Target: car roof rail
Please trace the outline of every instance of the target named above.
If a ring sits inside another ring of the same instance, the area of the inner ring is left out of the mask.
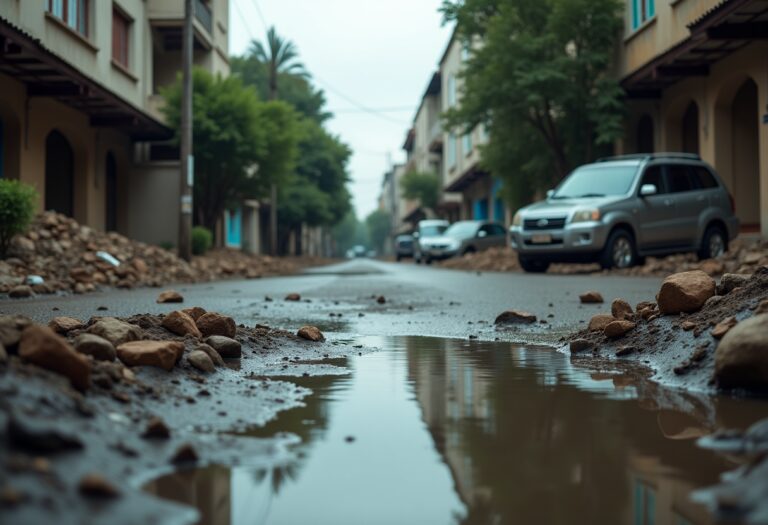
[[[676,152],[661,152],[659,153],[654,153],[632,154],[614,156],[599,158],[596,162],[602,162],[626,160],[644,160],[667,159],[679,159],[701,161],[700,155],[692,153]]]

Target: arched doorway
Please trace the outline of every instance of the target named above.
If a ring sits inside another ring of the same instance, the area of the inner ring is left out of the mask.
[[[681,129],[682,133],[681,142],[683,152],[696,154],[700,154],[699,143],[699,111],[697,103],[691,100],[683,116]]]
[[[106,157],[105,170],[105,223],[106,231],[117,231],[117,165],[113,152],[108,152]]]
[[[59,131],[53,130],[46,139],[45,178],[45,210],[53,210],[66,215],[72,217],[74,212],[74,156],[72,148],[66,138]]]
[[[732,189],[736,209],[736,213],[745,229],[752,230],[759,230],[760,220],[760,173],[758,89],[756,83],[750,78],[738,88],[731,104],[732,172]]]
[[[654,125],[652,117],[647,114],[643,114],[638,121],[636,132],[636,153],[654,153]]]

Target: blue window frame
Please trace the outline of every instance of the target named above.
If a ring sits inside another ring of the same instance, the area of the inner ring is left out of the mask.
[[[479,199],[474,202],[473,219],[478,220],[487,220],[489,211],[488,208],[488,198]]]
[[[655,16],[655,0],[631,0],[632,4],[632,29],[636,30],[646,22]]]

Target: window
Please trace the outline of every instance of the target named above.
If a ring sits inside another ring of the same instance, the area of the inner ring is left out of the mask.
[[[47,0],[47,6],[49,13],[63,21],[67,26],[84,35],[87,36],[88,32],[88,0]]]
[[[693,185],[688,167],[684,165],[669,165],[667,168],[667,182],[670,193],[679,193],[693,190]]]
[[[697,189],[708,189],[717,188],[718,184],[716,180],[712,174],[706,168],[699,166],[690,168],[693,170],[694,184]]]
[[[448,107],[454,107],[457,101],[456,98],[456,79],[454,75],[450,74],[448,78],[447,97]]]
[[[464,155],[469,155],[471,152],[473,147],[471,133],[465,133],[462,138],[462,146]]]
[[[661,166],[655,165],[657,166],[651,166],[647,168],[642,178],[641,185],[652,184],[656,186],[657,190],[657,194],[665,193],[665,189],[664,180],[662,176],[662,170]]]
[[[127,68],[129,67],[129,46],[130,40],[129,35],[130,31],[131,21],[127,16],[117,9],[113,9],[112,26],[112,60]]]
[[[451,133],[449,135],[447,146],[447,153],[446,151],[448,166],[451,170],[456,164],[456,150],[457,142],[455,134]]]
[[[651,19],[655,16],[655,0],[631,0],[632,4],[632,29],[635,30]]]

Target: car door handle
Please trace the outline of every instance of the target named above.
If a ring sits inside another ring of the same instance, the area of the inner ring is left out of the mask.
[[[666,206],[670,206],[674,204],[674,201],[671,199],[666,199],[665,198],[664,203]]]

